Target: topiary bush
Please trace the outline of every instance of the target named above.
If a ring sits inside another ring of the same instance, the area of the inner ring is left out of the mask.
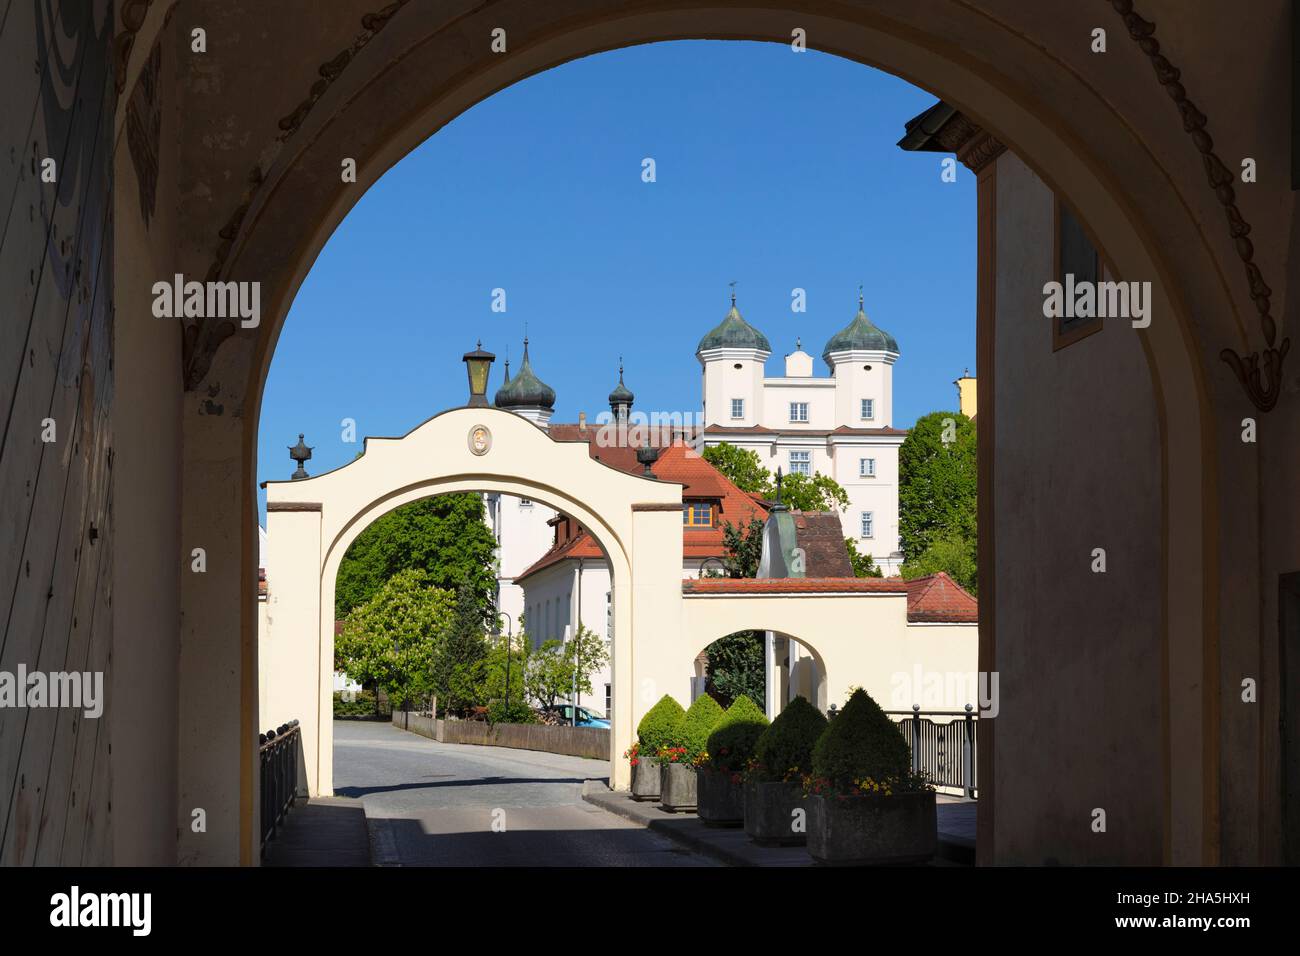
[[[812,772],[812,754],[817,741],[826,730],[828,722],[825,716],[801,695],[788,704],[758,739],[753,750],[756,762],[755,775],[758,779],[773,781],[795,781]]]
[[[707,751],[710,734],[725,716],[723,709],[713,697],[705,693],[696,698],[685,714],[683,746],[687,749],[686,762],[694,763]]]
[[[768,728],[768,721],[764,712],[747,697],[742,695],[734,701],[709,737],[707,743],[710,766],[716,770],[734,773],[744,770],[753,754],[756,742]]]
[[[839,715],[832,720],[814,746],[812,760],[812,776],[835,790],[854,790],[860,781],[869,778],[877,782],[906,779],[910,774],[910,748],[897,727],[865,691],[858,689],[852,695]]]
[[[644,715],[638,726],[639,753],[645,757],[652,758],[662,748],[680,745],[684,738],[685,712],[679,703],[667,693]]]

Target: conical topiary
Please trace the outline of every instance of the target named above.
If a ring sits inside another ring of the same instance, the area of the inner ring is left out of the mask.
[[[653,758],[660,748],[678,745],[683,736],[685,712],[679,703],[667,693],[644,715],[638,726],[639,751],[642,757]]]
[[[734,701],[709,737],[707,745],[712,768],[720,771],[737,772],[744,770],[749,760],[753,755],[756,742],[769,726],[765,713],[747,697],[742,695]]]
[[[872,698],[860,688],[853,693],[840,714],[831,721],[813,749],[812,770],[814,778],[823,779],[836,789],[849,789],[863,779],[870,778],[878,782],[901,778],[910,771],[910,749],[897,727]]]
[[[706,751],[710,733],[724,717],[724,710],[709,694],[700,694],[685,713],[684,739],[681,744],[687,748],[686,762],[693,762],[696,757]]]
[[[813,748],[827,727],[827,718],[803,697],[798,696],[786,706],[756,742],[754,756],[759,766],[757,775],[762,779],[774,781],[793,780],[811,772]]]

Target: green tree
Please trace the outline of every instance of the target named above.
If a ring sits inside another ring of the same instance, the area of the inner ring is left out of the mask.
[[[609,660],[608,648],[604,640],[585,626],[580,626],[577,635],[569,641],[548,640],[529,655],[525,676],[526,695],[544,708],[555,706],[559,701],[569,699],[575,689],[579,695],[592,695],[591,675],[606,666]]]
[[[335,667],[364,685],[384,689],[395,708],[411,703],[428,694],[431,687],[432,669],[438,646],[438,636],[454,618],[452,593],[431,586],[428,574],[416,568],[398,572],[386,581],[367,602],[355,608],[344,620],[341,632],[335,641]]]
[[[850,504],[847,492],[831,477],[818,472],[808,475],[796,472],[784,476],[781,489],[781,501],[790,509],[808,512],[825,511],[836,512],[846,510]],[[774,480],[767,498],[774,499],[776,492]]]
[[[846,548],[855,576],[860,578],[869,577],[879,578],[883,577],[883,571],[875,564],[871,554],[863,554],[858,551],[854,538],[845,537]]]
[[[484,700],[489,707],[489,717],[494,722],[526,723],[533,721],[534,716],[528,704],[525,686],[525,674],[529,653],[529,646],[527,634],[510,637],[503,635],[494,639],[484,662],[484,676],[482,688]]]
[[[761,560],[764,523],[756,518],[752,518],[747,525],[737,526],[728,521],[724,524],[723,533],[724,554],[722,560],[725,570],[725,576],[733,578],[755,578]],[[706,573],[710,576],[716,576],[716,569],[709,568]]]
[[[937,411],[919,418],[900,447],[899,529],[901,549],[907,561],[916,561],[937,539],[957,537],[965,539],[973,548],[977,539],[977,510],[976,429],[970,419],[958,412]]]
[[[763,467],[758,453],[724,442],[705,448],[701,456],[743,491],[756,494],[768,500],[774,500],[776,496],[776,483],[773,474]],[[819,473],[808,475],[793,473],[784,476],[781,491],[781,501],[792,509],[804,511],[842,511],[848,507],[849,499],[844,489],[830,476]]]
[[[750,493],[764,495],[772,484],[772,475],[762,466],[760,457],[755,451],[739,447],[726,442],[722,442],[705,448],[701,456],[720,471],[741,490]]]
[[[457,593],[454,612],[441,635],[432,665],[431,680],[433,689],[448,712],[461,712],[483,700],[484,671],[488,650],[480,606],[473,590],[469,585],[463,585]]]
[[[949,535],[932,541],[924,551],[914,559],[905,561],[900,570],[902,577],[909,580],[943,570],[966,590],[977,597],[977,560],[974,542],[959,535]]]
[[[428,574],[431,585],[456,593],[467,585],[475,596],[485,627],[493,625],[495,614],[495,539],[486,522],[482,495],[471,493],[454,493],[423,499],[400,507],[374,521],[350,545],[340,565],[336,583],[335,616],[340,619],[374,595],[396,572],[416,567]]]
[[[707,686],[725,707],[743,695],[759,702],[766,699],[766,660],[763,631],[742,631],[727,635],[710,644],[706,650],[708,662],[706,670]]]

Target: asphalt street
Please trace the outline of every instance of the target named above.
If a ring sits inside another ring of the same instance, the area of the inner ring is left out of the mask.
[[[334,788],[336,795],[359,799],[364,803],[376,864],[412,866],[712,866],[717,864],[641,827],[580,800],[584,780],[607,778],[607,762],[538,752],[441,743],[377,722],[335,721]]]

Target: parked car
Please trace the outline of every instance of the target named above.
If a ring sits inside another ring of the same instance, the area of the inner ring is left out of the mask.
[[[607,719],[596,714],[587,708],[579,705],[576,726],[609,729],[611,724]],[[546,712],[552,713],[559,717],[561,722],[567,724],[573,724],[573,704],[559,704],[545,708]]]

